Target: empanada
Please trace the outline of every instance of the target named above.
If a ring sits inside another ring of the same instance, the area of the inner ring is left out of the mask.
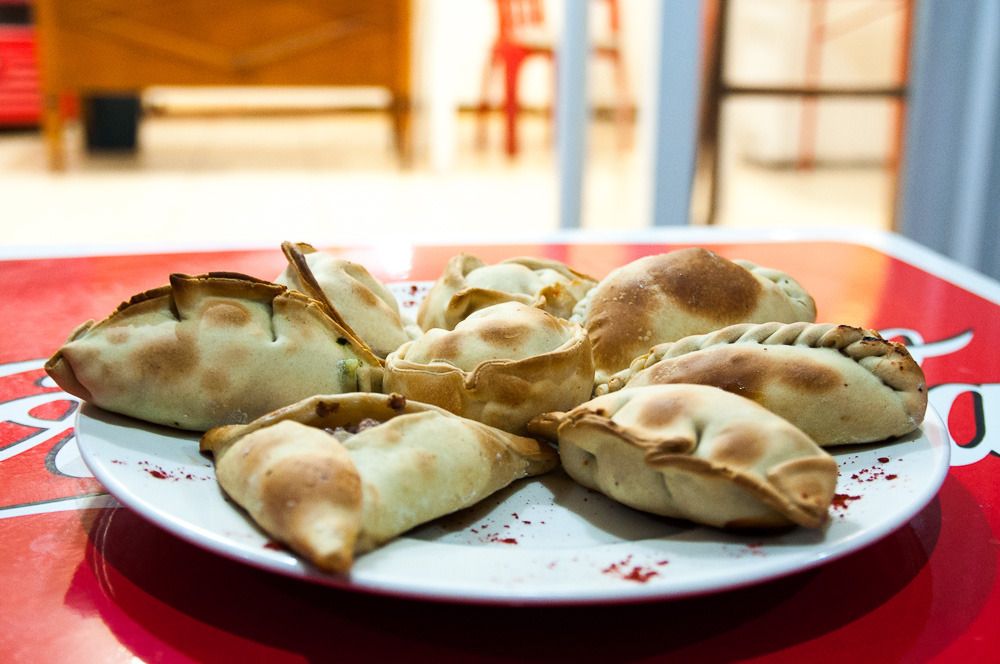
[[[572,318],[584,325],[592,341],[597,380],[603,383],[614,373],[628,367],[632,360],[658,344],[744,322],[780,322],[815,321],[816,309],[812,297],[787,274],[742,260],[731,261],[703,248],[689,248],[641,258],[613,271],[599,283],[577,307]]]
[[[410,339],[400,313],[398,303],[390,291],[370,274],[363,265],[320,252],[309,244],[284,242],[281,247],[290,264],[275,281],[293,290],[297,290],[322,303],[330,309],[330,314],[341,326],[351,330],[372,349],[375,354],[382,358]]]
[[[571,408],[590,397],[593,386],[593,366],[589,339],[579,325],[519,302],[506,302],[477,311],[456,326],[454,330],[432,329],[419,338],[404,345],[386,358],[385,390],[405,394],[409,397],[514,433],[522,433],[528,420],[540,413]]]
[[[562,466],[574,480],[634,509],[723,528],[778,527],[793,524],[818,528],[826,519],[837,482],[837,463],[800,430],[754,402],[713,387],[694,385],[658,385],[625,389],[595,398],[567,412],[542,415],[528,426],[532,432],[557,439]]]
[[[233,273],[210,273],[202,276],[170,275],[170,285],[135,295],[98,324],[90,320],[75,330],[69,340],[49,359],[44,369],[65,391],[103,408],[154,423],[200,431],[223,424],[247,422],[263,414],[313,394],[380,390],[382,369],[379,361],[361,341],[333,321],[318,302],[279,285]]]
[[[429,291],[418,312],[417,323],[425,331],[435,328],[450,330],[475,311],[502,302],[515,301],[541,308],[558,317],[569,318],[578,301],[597,283],[593,278],[573,270],[561,262],[548,259],[528,257],[515,257],[490,266],[475,256],[459,254],[450,259],[442,275]]]
[[[397,395],[345,394],[312,397],[246,424],[215,428],[202,437],[201,450],[213,453],[218,481],[223,488],[265,531],[328,572],[347,572],[355,555],[368,551],[420,524],[472,505],[520,478],[541,474],[558,465],[554,450],[533,439],[516,436]],[[333,433],[363,429],[342,442]]]
[[[924,374],[903,345],[883,339],[875,331],[842,325],[799,323],[738,324],[704,335],[694,336],[656,346],[595,390],[599,394],[625,387],[671,383],[692,383],[710,385],[750,398],[798,426],[821,446],[877,441],[909,433],[922,423],[928,401]]]

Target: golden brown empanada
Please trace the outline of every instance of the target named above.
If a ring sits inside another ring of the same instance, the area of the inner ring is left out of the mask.
[[[598,397],[565,413],[551,413],[532,420],[530,431],[557,439],[563,468],[578,482],[632,508],[724,528],[777,527],[793,524],[816,528],[825,521],[837,482],[837,463],[800,430],[754,402],[713,387],[694,385],[660,385],[630,388]]]
[[[352,331],[371,348],[374,353],[382,358],[410,339],[396,300],[390,291],[370,274],[362,265],[318,251],[309,244],[284,242],[281,247],[290,265],[274,281],[291,289],[299,291],[322,303],[330,309],[331,316],[343,327]]]
[[[875,331],[842,325],[799,323],[738,324],[704,335],[694,336],[656,346],[595,390],[599,394],[625,387],[672,383],[692,383],[710,385],[750,398],[798,426],[822,446],[877,441],[909,433],[921,424],[926,410],[927,394],[923,372],[903,345],[883,339]]]
[[[154,423],[200,431],[223,424],[247,422],[263,414],[313,394],[380,390],[382,370],[379,359],[361,342],[331,319],[319,302],[279,285],[233,273],[210,273],[202,276],[170,275],[170,285],[136,295],[118,307],[105,321],[83,323],[45,365],[46,371],[65,391],[103,408]]]
[[[528,257],[515,257],[490,266],[475,256],[459,254],[450,259],[442,275],[429,291],[418,312],[417,323],[425,331],[434,328],[450,330],[475,311],[502,302],[515,301],[541,308],[558,317],[569,318],[577,302],[597,283],[593,278],[573,270],[561,262],[548,259]]]
[[[558,465],[554,450],[532,439],[516,436],[397,395],[343,394],[312,397],[246,424],[223,427],[206,432],[201,441],[201,450],[213,453],[219,484],[265,531],[328,572],[347,572],[355,555],[371,550],[419,524],[472,505],[520,478],[544,473]],[[340,442],[334,433],[362,429]]]
[[[567,409],[589,398],[593,387],[593,367],[589,339],[579,325],[519,302],[506,302],[477,311],[456,326],[454,330],[432,329],[419,338],[404,345],[386,359],[385,390],[405,394],[409,397],[514,433],[522,433],[528,420],[540,413]]]
[[[641,258],[613,271],[598,284],[576,308],[573,318],[584,325],[592,341],[597,381],[604,382],[614,373],[628,367],[632,360],[658,344],[744,322],[778,322],[814,321],[816,314],[814,301],[797,282],[783,272],[758,266],[748,261],[730,261],[704,248],[689,248]]]

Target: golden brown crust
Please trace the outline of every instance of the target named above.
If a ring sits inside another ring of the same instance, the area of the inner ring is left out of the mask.
[[[870,442],[908,433],[921,424],[928,403],[924,374],[903,345],[883,339],[875,331],[843,325],[799,323],[736,324],[706,335],[696,335],[655,347],[594,390],[599,395],[627,386],[679,383],[710,385],[754,400],[805,430],[820,446]]]
[[[418,310],[417,323],[420,328],[426,331],[434,328],[451,329],[457,321],[450,324],[444,315],[452,295],[463,287],[466,275],[473,270],[486,265],[482,260],[474,256],[462,253],[451,257],[447,263],[441,275],[425,296]]]
[[[806,435],[787,422],[754,403],[712,387],[693,385],[659,385],[626,389],[598,397],[564,414],[550,413],[528,425],[533,433],[551,435],[555,427],[564,469],[577,481],[634,508],[720,527],[778,527],[792,523],[815,528],[825,522],[837,480],[837,464]]]
[[[99,323],[81,326],[45,365],[53,379],[67,391],[105,409],[168,426],[197,430],[232,422],[243,422],[315,392],[378,390],[381,384],[381,361],[328,316],[320,304],[308,297],[268,282],[227,272],[195,276],[171,274],[169,286],[137,295]]]
[[[323,254],[307,243],[293,243],[285,241],[281,245],[289,266],[275,281],[281,285],[300,291],[323,305],[329,316],[341,326],[355,343],[362,343],[382,358],[407,340],[408,336],[396,302],[391,293],[360,264]]]
[[[570,408],[589,397],[594,379],[589,339],[578,325],[554,317],[541,310],[514,302],[508,302],[477,312],[450,332],[436,329],[426,333],[425,337],[405,345],[386,359],[385,389],[402,393],[413,398],[514,433],[523,433],[526,422],[543,412]]]
[[[315,253],[315,248],[306,243],[293,243],[286,241],[281,244],[281,248],[296,278],[297,284],[304,294],[318,301],[327,309],[327,313],[342,327],[356,336],[353,330],[343,318],[327,297],[312,271],[305,257],[309,253]]]
[[[362,501],[361,478],[345,447],[327,433],[290,421],[283,421],[253,431],[239,438],[238,448],[215,455],[216,474],[221,486],[267,532],[327,572],[346,572],[352,564],[356,542],[361,529]]]
[[[421,304],[417,319],[418,324],[424,331],[436,328],[450,330],[474,312],[498,304],[512,301],[540,308],[560,318],[569,318],[578,301],[596,284],[596,280],[557,261],[532,257],[515,257],[490,266],[478,258],[467,254],[459,254],[450,259],[442,275],[430,290]]]
[[[359,394],[316,395],[244,425],[233,425],[210,430],[201,438],[201,450],[213,454],[220,485],[264,530],[326,571],[348,572],[355,555],[369,551],[417,525],[468,506],[521,478],[546,472],[558,465],[554,450],[532,439],[516,436],[397,395]],[[342,442],[326,431],[358,429],[361,422],[374,423]]]
[[[642,258],[612,272],[598,284],[575,314],[584,324],[593,343],[595,364],[599,381],[607,380],[610,375],[627,367],[631,361],[654,345],[709,331],[740,322],[815,320],[815,304],[810,296],[786,274],[745,261],[730,261],[706,249],[690,248]]]

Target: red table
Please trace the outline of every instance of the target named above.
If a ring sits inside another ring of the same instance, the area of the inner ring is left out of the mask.
[[[863,234],[847,243],[834,235],[760,236],[681,229],[604,241],[577,234],[552,242],[481,246],[391,246],[330,249],[363,263],[382,280],[435,279],[448,257],[463,248],[491,261],[522,254],[545,255],[597,276],[638,257],[690,245],[707,246],[730,258],[745,258],[790,272],[816,297],[820,321],[875,327],[906,339],[927,374],[931,403],[947,422],[952,441],[952,467],[937,498],[906,526],[874,545],[827,565],[762,585],[702,597],[629,605],[574,607],[471,606],[364,595],[306,584],[227,561],[172,537],[112,501],[74,456],[73,417],[77,402],[44,379],[41,364],[79,322],[104,316],[129,295],[163,284],[170,272],[237,271],[272,279],[285,265],[279,249],[49,257],[8,255],[0,264],[0,317],[0,613],[0,659],[7,661],[197,661],[410,660],[459,661],[539,660],[612,661],[667,658],[690,661],[742,659],[776,661],[1000,661],[1000,481],[1000,307],[1000,285],[893,235]]]

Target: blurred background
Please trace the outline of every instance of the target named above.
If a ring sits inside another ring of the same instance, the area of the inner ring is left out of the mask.
[[[823,228],[850,237],[860,229],[896,230],[995,276],[999,188],[1000,1],[958,3],[936,0],[326,0],[276,1],[0,0],[0,214],[3,245],[258,245],[287,239],[314,242],[499,238],[573,227],[610,232],[674,223],[749,228]],[[584,108],[574,117],[571,105],[579,97]]]

